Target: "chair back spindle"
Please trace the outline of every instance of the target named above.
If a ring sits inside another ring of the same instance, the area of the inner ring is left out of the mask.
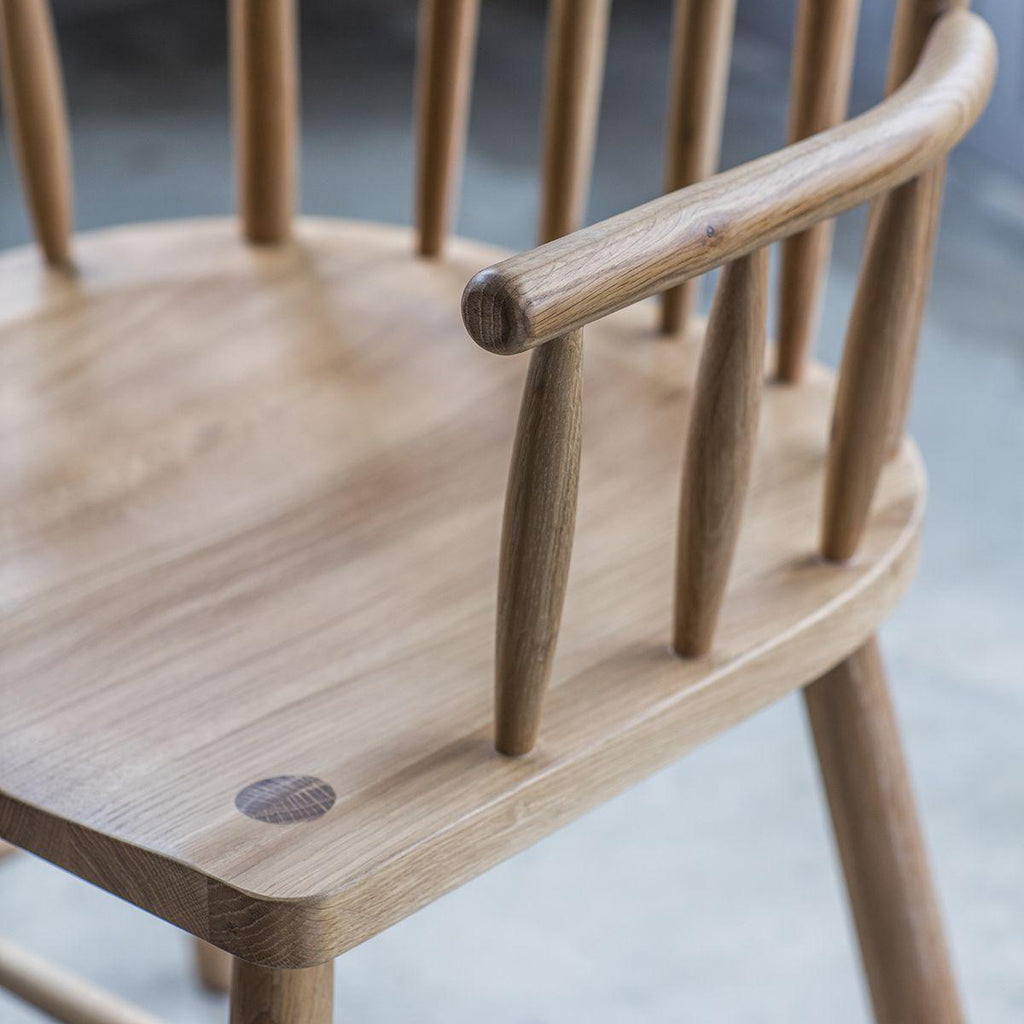
[[[426,257],[440,254],[454,214],[455,197],[460,183],[468,119],[478,19],[479,0],[421,0],[417,63],[417,155],[415,213],[419,252]]]
[[[576,329],[531,354],[511,459],[501,540],[496,648],[496,748],[506,755],[529,753],[536,741],[543,696],[551,671],[564,601],[576,515],[582,421],[582,331]],[[542,194],[540,241],[556,238],[578,227],[585,209],[596,134],[610,0],[553,0],[550,10],[544,109]]]
[[[788,142],[796,142],[842,122],[846,116],[851,82],[860,0],[800,0],[791,81]],[[826,221],[783,241],[781,254],[777,342],[777,376],[782,380],[793,383],[800,380],[817,331],[822,294],[831,250],[833,222]]]
[[[73,224],[73,199],[70,146],[61,69],[48,0],[0,0],[0,53],[3,63],[3,91],[5,112],[34,232],[47,261],[54,266],[70,262]]]
[[[665,189],[671,192],[711,176],[718,167],[735,16],[736,0],[675,0],[673,16],[669,106],[667,130]],[[668,335],[685,329],[695,302],[699,280],[691,279],[663,293],[661,311],[661,330]]]
[[[721,274],[709,320],[696,381],[686,445],[678,524],[673,646],[680,655],[696,658],[710,650],[738,539],[756,441],[764,374],[768,280],[768,249],[763,247],[726,265]]]
[[[245,238],[255,244],[276,244],[288,239],[294,210],[297,174],[298,103],[297,0],[230,0],[230,31],[239,213]]]

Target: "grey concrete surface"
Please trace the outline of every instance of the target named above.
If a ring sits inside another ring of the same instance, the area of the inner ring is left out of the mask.
[[[791,698],[338,961],[338,1021],[521,1024],[576,1022],[867,1021],[869,1014],[802,709]],[[931,503],[919,580],[882,634],[969,1018],[999,1024],[1024,1021],[1024,380],[1024,187],[983,164],[954,159],[913,412],[913,428],[931,470]],[[63,5],[61,23],[74,125],[79,224],[89,228],[122,221],[222,212],[231,206],[222,5],[159,1],[109,13]],[[305,15],[303,206],[313,212],[402,221],[409,217],[413,17],[411,1],[359,5],[308,4]],[[201,994],[188,979],[188,942],[174,929],[41,863],[19,856],[0,867],[0,931],[123,993],[174,1022],[223,1021],[224,1001]],[[481,48],[460,232],[517,248],[530,245],[536,214],[541,3],[484,3]],[[661,178],[668,2],[616,5],[590,216],[599,218],[655,195]],[[729,166],[779,145],[784,126],[787,56],[766,42],[743,34],[735,47],[723,163]],[[822,358],[836,360],[857,267],[863,216],[841,220],[822,336]],[[0,153],[0,246],[28,237],[7,149]],[[0,1022],[23,1024],[41,1019],[0,994]],[[854,99],[860,108],[877,98],[868,90]]]

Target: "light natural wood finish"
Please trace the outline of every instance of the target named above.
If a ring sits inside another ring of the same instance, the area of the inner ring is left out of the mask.
[[[297,150],[298,90],[296,0],[230,0],[233,103],[237,168],[238,203],[245,236],[252,243],[279,243],[288,237],[295,203]]]
[[[804,693],[866,970],[877,1024],[924,1022],[931,1024],[960,1024],[963,1018],[945,941],[887,682],[876,642],[872,640],[804,691]]]
[[[235,960],[232,976],[230,1024],[333,1024],[334,967],[332,962],[299,970],[281,970],[262,967]]]
[[[899,0],[896,13],[887,79],[887,91],[891,93],[902,84],[911,73],[925,45],[927,37],[937,18],[950,11],[968,8],[967,0]],[[912,315],[907,318],[907,336],[900,342],[901,360],[896,370],[897,376],[889,448],[893,453],[902,441],[909,413],[912,385],[927,293],[927,285],[916,297]],[[918,252],[923,279],[930,282],[936,244],[946,165],[943,159],[924,174],[926,181],[918,187],[930,190],[929,236]]]
[[[798,12],[791,85],[788,139],[794,143],[840,123],[846,118],[853,64],[860,0],[801,0]],[[778,326],[778,375],[783,381],[799,382],[818,328],[821,300],[831,251],[833,223],[825,220],[804,232],[787,238],[781,248]]]
[[[35,233],[47,261],[56,266],[70,261],[73,210],[70,148],[61,71],[48,0],[0,0],[0,51],[5,115]]]
[[[890,452],[894,412],[898,407],[898,384],[909,357],[904,347],[913,336],[911,329],[925,284],[926,265],[920,254],[931,238],[931,188],[926,176],[884,196],[876,208],[851,313],[844,347],[832,427],[822,515],[822,553],[829,559],[844,560],[853,557],[862,533],[881,468]]]
[[[417,69],[417,130],[416,223],[419,232],[418,249],[421,255],[432,256],[440,253],[451,221],[455,195],[460,183],[468,120],[478,18],[479,0],[421,0]]]
[[[550,0],[546,69],[543,134],[542,194],[539,233],[541,241],[553,239],[576,229],[584,219],[597,127],[607,34],[610,0]]]
[[[682,656],[699,657],[710,650],[739,536],[757,434],[764,374],[768,280],[768,250],[763,248],[724,267],[709,320],[695,388],[682,481],[677,546],[673,646]]]
[[[496,749],[507,755],[521,755],[533,748],[539,728],[542,699],[550,674],[562,615],[576,516],[582,420],[582,331],[533,352],[524,389],[510,467],[503,524],[498,590],[496,653]]]
[[[772,242],[812,226],[918,175],[954,146],[976,120],[990,93],[995,67],[995,43],[984,21],[966,12],[952,12],[936,23],[917,69],[903,87],[870,112],[818,135],[505,261],[478,274],[467,287],[463,302],[464,320],[475,341],[492,352],[513,353],[526,350]]]
[[[585,365],[587,408],[575,549],[540,745],[528,758],[502,758],[492,746],[496,555],[510,436],[522,386],[522,362],[496,359],[466,342],[455,307],[463,282],[503,253],[453,239],[447,262],[411,260],[412,231],[304,220],[291,247],[244,247],[229,220],[126,228],[78,237],[83,276],[49,276],[28,249],[0,256],[0,461],[4,713],[0,720],[0,835],[238,955],[269,966],[308,966],[332,958],[509,856],[832,666],[875,631],[911,578],[923,505],[923,477],[911,443],[886,467],[856,564],[835,567],[815,557],[832,383],[817,367],[800,389],[767,387],[745,516],[711,660],[681,661],[668,649],[679,460],[700,343],[666,346],[651,329],[652,303],[620,313],[589,329]],[[325,815],[270,825],[241,814],[233,801],[252,782],[286,774],[315,776],[334,788],[337,800]]]
[[[718,167],[735,17],[735,0],[674,0],[666,175],[666,191],[674,191],[711,176]],[[689,321],[696,298],[698,282],[692,278],[662,295],[661,331],[675,334]]]
[[[233,958],[223,951],[201,939],[194,939],[193,946],[196,974],[201,984],[207,989],[213,992],[227,992],[230,988]]]
[[[0,987],[62,1024],[160,1024],[157,1018],[118,997],[0,937]]]

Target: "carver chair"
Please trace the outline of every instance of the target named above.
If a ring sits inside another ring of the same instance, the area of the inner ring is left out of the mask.
[[[332,1017],[333,959],[791,691],[804,692],[878,1021],[954,1022],[961,1017],[875,634],[912,578],[924,505],[924,469],[903,425],[934,243],[945,157],[983,110],[994,76],[994,40],[984,23],[951,0],[898,0],[886,100],[845,122],[857,0],[800,3],[789,146],[715,175],[732,25],[731,1],[678,0],[675,17],[667,195],[581,231],[600,92],[609,0],[552,0],[547,61],[540,247],[517,256],[448,235],[466,124],[477,11],[476,0],[423,0],[420,15],[416,229],[292,216],[298,119],[294,0],[232,0],[231,29],[240,216],[72,232],[69,152],[58,62],[46,0],[0,0],[6,117],[44,262],[26,248],[0,256],[3,460],[1,837],[173,923],[233,957],[232,1024],[326,1024]],[[832,216],[872,199],[865,252],[838,379],[810,359]],[[0,983],[63,1021],[139,1022],[147,1015],[1,943]],[[768,246],[783,242],[777,346],[766,346]],[[692,314],[694,280],[722,267],[707,323]]]

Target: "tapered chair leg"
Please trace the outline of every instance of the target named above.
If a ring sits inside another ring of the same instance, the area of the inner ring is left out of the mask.
[[[213,992],[228,992],[231,984],[232,966],[232,956],[217,947],[197,938],[193,940],[194,962],[197,977],[203,987]]]
[[[879,1024],[955,1024],[963,1019],[884,670],[876,640],[872,640],[803,691],[831,813],[876,1018]]]
[[[333,1016],[333,963],[329,962],[315,967],[292,970],[285,970],[261,967],[234,959],[231,983],[230,1024],[331,1024]]]

